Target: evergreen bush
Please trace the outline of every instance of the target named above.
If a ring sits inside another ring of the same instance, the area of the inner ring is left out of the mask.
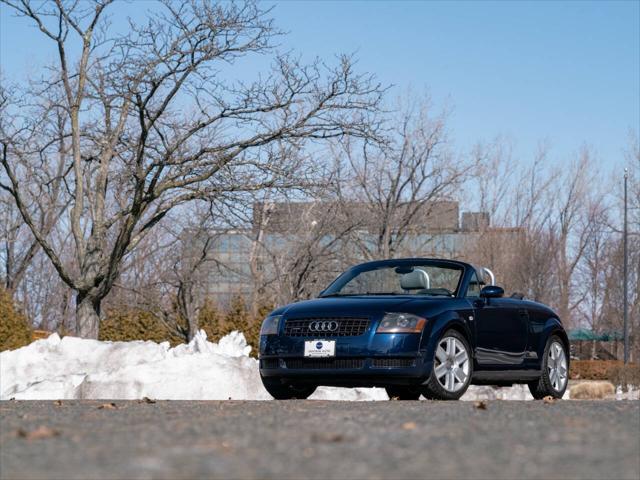
[[[169,341],[172,347],[184,341],[175,333],[171,331],[158,319],[150,312],[144,310],[134,309],[125,309],[121,310],[113,309],[108,311],[106,316],[101,322],[99,336],[99,340],[108,341],[119,341],[150,340],[159,343],[165,341]]]
[[[32,340],[32,330],[26,317],[17,310],[10,294],[4,289],[0,287],[0,351],[16,349],[29,344]]]

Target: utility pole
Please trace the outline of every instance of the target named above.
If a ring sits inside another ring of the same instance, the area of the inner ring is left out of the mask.
[[[623,317],[624,339],[624,364],[627,364],[629,360],[629,343],[628,320],[628,243],[627,208],[627,193],[628,173],[628,169],[625,167],[624,176],[624,216],[623,239],[623,303]]]

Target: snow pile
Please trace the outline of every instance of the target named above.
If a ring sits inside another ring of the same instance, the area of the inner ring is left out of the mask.
[[[498,388],[490,386],[481,386],[471,385],[460,400],[467,401],[490,400],[533,400],[533,398],[529,391],[528,386],[523,384],[516,384],[510,387],[502,387]],[[563,398],[567,399],[569,395],[568,390]]]
[[[61,338],[56,334],[19,349],[0,353],[0,399],[79,399],[83,398],[136,399],[144,397],[163,399],[252,399],[259,400],[271,398],[262,386],[259,376],[257,360],[247,356],[252,348],[247,345],[243,333],[233,332],[221,339],[219,343],[207,342],[205,331],[200,331],[190,343],[171,348],[168,342],[158,343],[147,341],[123,342],[106,342],[69,337]]]
[[[621,385],[616,386],[615,397],[616,400],[640,400],[640,390],[636,388],[632,384],[628,384],[625,391]]]
[[[386,392],[383,388],[349,388],[327,387],[320,387],[308,398],[314,400],[332,400],[355,401],[387,401],[389,398]]]

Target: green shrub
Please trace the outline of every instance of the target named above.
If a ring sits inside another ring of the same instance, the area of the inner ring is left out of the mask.
[[[171,331],[158,319],[151,313],[145,310],[129,309],[124,310],[112,310],[108,311],[105,317],[101,322],[99,336],[99,340],[108,341],[120,341],[149,340],[157,342],[169,341],[172,347],[184,341],[175,333]]]
[[[222,332],[222,336],[223,336],[233,331],[238,331],[246,333],[251,322],[250,316],[246,306],[245,300],[240,296],[235,296],[232,300],[229,309],[224,317]]]
[[[260,325],[258,324],[256,332],[256,320],[250,314],[246,306],[245,300],[240,295],[233,298],[229,309],[224,317],[221,332],[221,337],[233,331],[238,331],[243,333],[247,342],[252,348],[251,355],[256,357],[259,349],[259,333]]]
[[[0,351],[5,350],[13,350],[29,344],[32,340],[32,330],[26,317],[16,310],[12,297],[7,291],[0,287]]]
[[[248,344],[252,347],[251,355],[257,357],[259,350],[259,335],[262,319],[274,308],[269,305],[261,306],[255,319],[249,312],[244,299],[240,296],[234,297],[228,310],[220,311],[214,303],[206,302],[199,312],[198,319],[198,328],[206,332],[208,341],[217,342],[224,336],[233,331],[239,331],[244,334]],[[184,338],[171,331],[150,312],[139,309],[131,309],[117,310],[113,309],[108,311],[106,316],[101,322],[99,339],[113,341],[152,340],[156,342],[169,341],[172,346],[184,342]],[[186,330],[186,324],[181,326]]]
[[[274,308],[270,305],[266,305],[259,308],[257,316],[253,317],[248,310],[244,298],[240,296],[237,296],[232,299],[229,309],[225,312],[221,312],[212,304],[207,302],[201,310],[199,317],[199,329],[203,329],[207,334],[207,339],[213,342],[217,342],[224,336],[233,331],[238,331],[243,333],[248,343],[252,348],[251,355],[257,357],[259,350],[259,334],[263,318]]]
[[[222,317],[216,306],[208,300],[201,309],[198,316],[198,329],[204,330],[207,335],[207,339],[212,342],[216,342],[223,336]]]

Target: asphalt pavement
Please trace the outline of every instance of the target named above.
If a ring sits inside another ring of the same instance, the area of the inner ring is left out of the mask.
[[[206,401],[109,402],[103,401],[5,401],[0,403],[0,479],[52,478],[59,479],[127,478],[350,479],[404,478],[483,479],[640,479],[640,401],[558,401],[553,403],[535,402],[497,401],[475,404],[471,402],[362,402],[288,401],[284,402]]]

